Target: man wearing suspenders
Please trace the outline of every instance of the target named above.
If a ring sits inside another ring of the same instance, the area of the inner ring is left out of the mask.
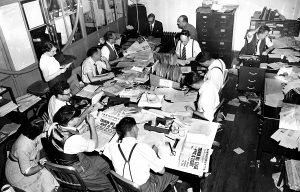
[[[138,132],[138,128],[135,121],[133,117],[124,117],[115,128],[119,136],[119,143],[115,142],[111,142],[104,151],[104,155],[106,155],[112,162],[115,169],[116,173],[131,181],[140,186],[143,192],[157,192],[164,191],[169,184],[174,185],[178,179],[178,176],[173,175],[169,173],[165,172],[164,164],[162,160],[158,157],[156,147],[151,147],[144,143],[139,143],[137,140]],[[151,169],[155,173],[150,172]]]
[[[190,34],[189,31],[185,30],[182,30],[181,34],[180,32],[180,41],[178,41],[176,48],[176,54],[178,58],[177,62],[181,65],[185,65],[190,63],[191,61],[195,60],[195,58],[201,51],[201,49],[198,42],[195,40],[190,38]]]
[[[208,70],[204,77],[204,81],[211,80],[215,85],[218,91],[222,88],[224,81],[225,74],[224,76],[224,74],[226,70],[227,70],[224,62],[220,59],[213,59],[208,52],[201,52],[197,57],[197,62],[201,64],[203,66],[208,68]]]

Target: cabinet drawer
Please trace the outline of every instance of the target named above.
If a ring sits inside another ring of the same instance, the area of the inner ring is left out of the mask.
[[[242,66],[239,70],[239,74],[238,78],[239,78],[238,84],[238,88],[239,90],[248,91],[259,92],[263,91],[264,86],[265,70],[263,69],[252,67],[244,67]]]

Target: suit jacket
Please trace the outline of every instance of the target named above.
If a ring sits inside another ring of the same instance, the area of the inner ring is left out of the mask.
[[[161,22],[156,20],[155,21],[154,26],[152,32],[151,32],[150,28],[150,24],[148,23],[145,24],[144,29],[142,35],[147,36],[153,36],[157,38],[161,38],[163,34],[163,26]]]

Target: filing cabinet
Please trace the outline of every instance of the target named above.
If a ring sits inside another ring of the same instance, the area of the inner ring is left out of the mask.
[[[234,21],[235,13],[236,9],[228,13],[221,13],[212,11],[208,13],[209,12],[203,10],[200,6],[197,10],[196,23],[196,27],[198,35],[198,39],[200,46],[202,50],[207,51],[213,55],[211,56],[222,59],[225,63],[227,68],[230,68],[233,56],[232,46],[233,34]]]
[[[249,67],[241,66],[239,70],[238,81],[238,90],[243,91],[261,93],[264,89],[265,71],[265,69],[258,68],[254,67]]]

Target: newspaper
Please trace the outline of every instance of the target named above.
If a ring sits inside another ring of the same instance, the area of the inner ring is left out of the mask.
[[[101,91],[99,87],[100,86],[92,85],[88,85],[85,87],[75,95],[81,97],[85,98],[92,99],[94,95],[100,92]]]
[[[288,180],[288,184],[291,190],[299,191],[300,189],[300,161],[298,160],[287,160],[285,163],[286,169]]]
[[[285,103],[283,103],[283,105],[281,109],[280,116],[279,128],[287,129],[292,130],[300,131],[300,105]]]

